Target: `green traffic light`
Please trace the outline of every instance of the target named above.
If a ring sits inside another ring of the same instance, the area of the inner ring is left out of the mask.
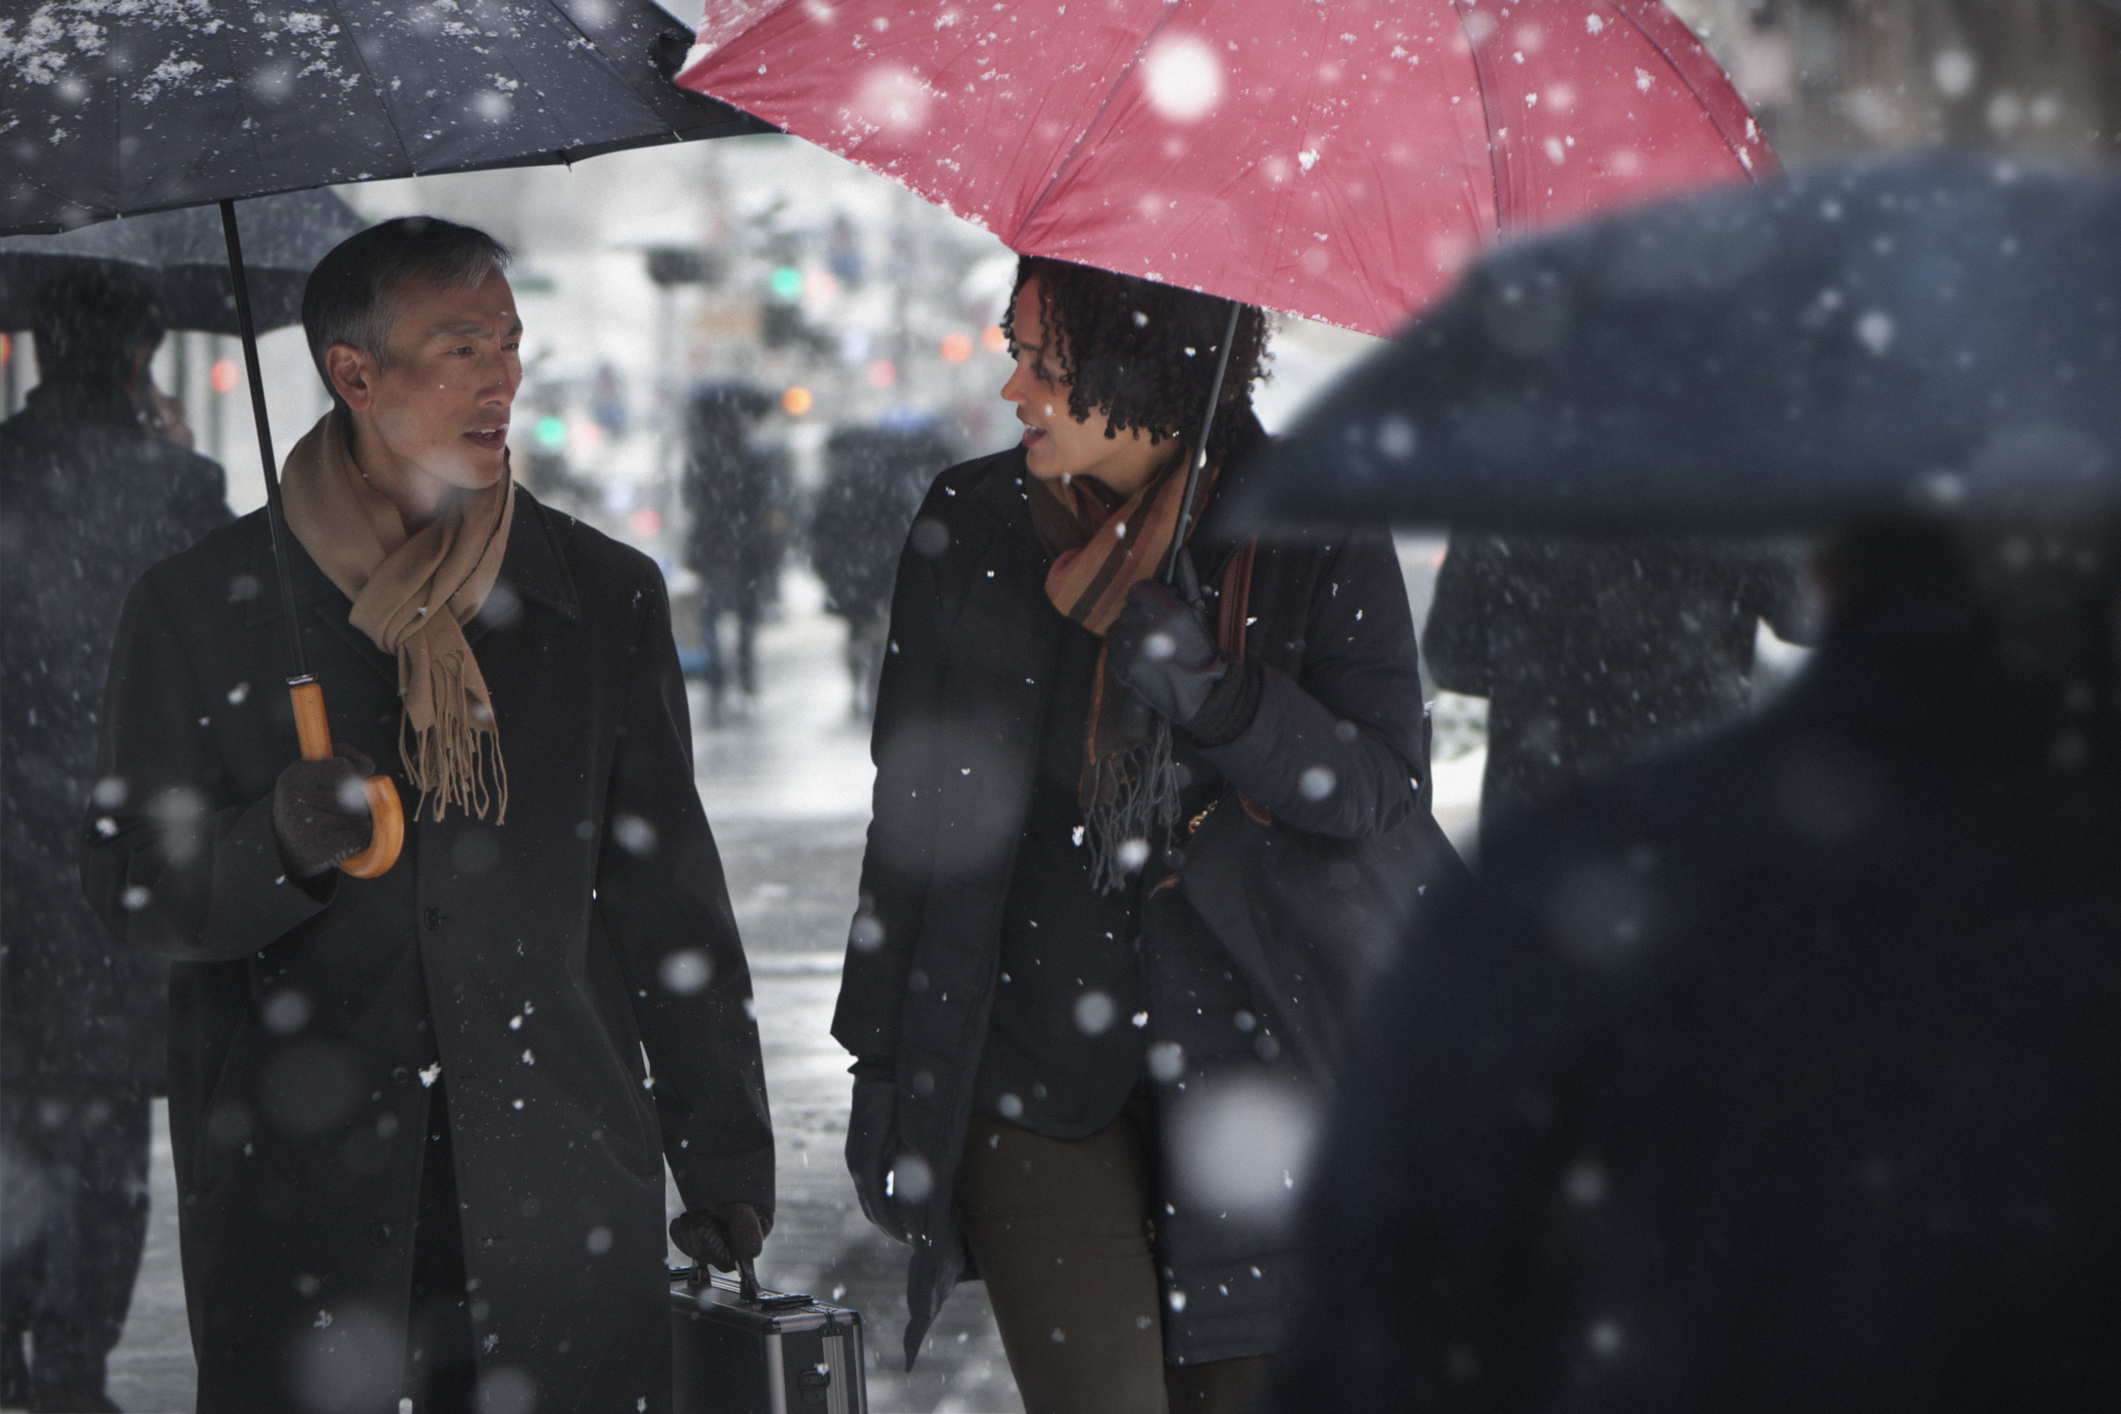
[[[541,448],[548,450],[557,450],[564,446],[566,439],[566,427],[562,418],[556,415],[547,415],[536,422],[534,433],[535,438]]]
[[[792,266],[778,266],[772,273],[770,279],[770,290],[777,299],[788,302],[796,301],[802,294],[804,281],[800,272]]]

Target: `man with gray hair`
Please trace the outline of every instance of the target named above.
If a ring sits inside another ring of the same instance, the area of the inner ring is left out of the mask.
[[[172,959],[171,1113],[201,1410],[661,1410],[671,1403],[663,1228],[665,1159],[687,1210],[671,1230],[685,1250],[724,1267],[756,1253],[773,1214],[773,1156],[747,968],[693,775],[686,701],[661,576],[647,558],[543,507],[511,480],[507,440],[522,334],[499,245],[477,230],[417,217],[365,230],[326,256],[308,282],[303,323],[334,408],[289,454],[283,481],[297,613],[310,669],[325,688],[336,757],[301,762],[287,695],[284,624],[265,516],[256,513],[147,573],[129,598],[108,688],[98,792],[83,844],[87,893],[125,942]],[[364,880],[336,868],[370,842],[361,781],[381,764],[407,804],[404,853],[392,870]]]

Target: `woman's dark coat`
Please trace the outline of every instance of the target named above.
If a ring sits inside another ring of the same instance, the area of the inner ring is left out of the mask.
[[[671,1369],[664,1273],[664,1159],[690,1209],[739,1200],[771,1208],[773,1158],[746,964],[693,776],[686,702],[660,576],[650,561],[518,492],[501,579],[467,634],[491,691],[508,772],[507,820],[410,820],[398,865],[373,882],[333,874],[311,887],[286,878],[272,835],[272,787],[297,750],[285,689],[287,642],[263,514],[251,515],[147,573],[130,597],[114,655],[100,771],[124,784],[125,802],[92,820],[84,848],[84,887],[110,927],[133,946],[172,958],[171,1111],[186,1279],[203,1410],[397,1410],[428,1096],[446,1092],[480,1367],[529,1377],[539,1410],[667,1410]],[[335,741],[357,747],[394,776],[410,816],[416,798],[399,767],[397,664],[348,623],[350,603],[295,546],[295,582],[309,669],[323,685]]]
[[[1804,675],[1758,720],[1520,817],[1483,844],[1480,889],[1447,904],[1383,987],[1358,1055],[1366,1086],[1347,1095],[1316,1191],[1315,1260],[1355,1297],[1317,1309],[1288,1361],[1278,1410],[1884,1411],[2111,1410],[2121,1406],[2121,719],[2112,610],[2080,626],[2107,643],[2058,673],[2041,664],[2057,637],[2003,635],[1969,590],[1924,595],[1830,636]]]
[[[895,1145],[924,1162],[932,1178],[924,1200],[897,1204],[911,1229],[909,1362],[938,1306],[971,1266],[954,1211],[954,1177],[993,998],[1002,916],[1037,763],[1046,699],[1065,625],[1043,590],[1047,566],[1029,521],[1023,452],[1014,450],[952,468],[935,481],[901,559],[873,741],[878,774],[857,918],[833,1032],[850,1052],[895,1075]],[[1258,717],[1235,741],[1202,753],[1286,825],[1341,838],[1381,834],[1426,808],[1412,778],[1426,776],[1425,730],[1409,605],[1391,544],[1382,534],[1262,542],[1250,587],[1248,656],[1266,663]],[[1167,1210],[1157,1229],[1166,1292],[1182,1295],[1165,1314],[1166,1358],[1186,1364],[1275,1349],[1293,1296],[1278,1232],[1231,1238],[1229,1226]],[[1204,581],[1214,582],[1235,545],[1214,526],[1218,495],[1192,545]],[[1325,765],[1338,787],[1316,800],[1299,789],[1305,770]]]

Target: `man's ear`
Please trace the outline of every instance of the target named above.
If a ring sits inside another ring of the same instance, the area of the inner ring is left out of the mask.
[[[374,395],[372,385],[377,372],[372,360],[363,352],[348,344],[335,342],[325,352],[325,365],[333,391],[353,411],[366,412],[372,404]]]

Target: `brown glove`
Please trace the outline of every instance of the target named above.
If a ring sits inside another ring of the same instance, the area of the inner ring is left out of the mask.
[[[764,1238],[773,1228],[773,1214],[745,1202],[730,1202],[709,1209],[689,1211],[672,1220],[669,1233],[677,1246],[691,1258],[725,1272],[734,1270],[740,1260],[755,1260],[762,1250]]]
[[[367,847],[373,831],[364,788],[365,779],[375,771],[372,761],[356,749],[340,745],[335,756],[321,760],[296,760],[282,771],[276,784],[273,802],[274,830],[283,861],[294,878],[308,879],[324,874]]]

